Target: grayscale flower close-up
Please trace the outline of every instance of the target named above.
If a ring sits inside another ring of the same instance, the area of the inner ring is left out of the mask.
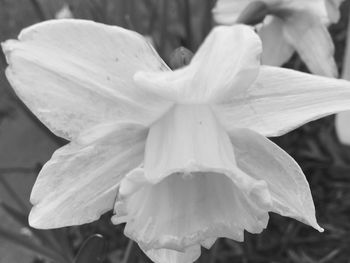
[[[350,29],[350,0],[174,0],[111,1],[83,0],[10,1],[0,0],[0,40],[2,49],[0,91],[0,263],[148,263],[193,263],[348,262],[350,255],[348,245],[350,230]]]

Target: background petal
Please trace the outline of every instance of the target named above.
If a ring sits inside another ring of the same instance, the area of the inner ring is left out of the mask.
[[[237,0],[231,1],[233,0],[218,0],[213,10],[212,10],[214,18],[215,21],[220,24],[230,25],[234,24],[242,11],[251,3],[255,1],[256,0]]]
[[[328,78],[304,73],[292,70],[267,66],[262,66],[258,77],[256,81],[244,95],[232,97],[231,101],[224,104],[216,105],[212,106],[222,124],[229,130],[239,127],[251,129],[266,136],[278,136],[286,133],[307,122],[338,112],[350,109],[350,82],[343,80]]]
[[[150,123],[166,110],[169,104],[135,86],[133,79],[134,73],[139,70],[161,71],[169,69],[144,38],[137,33],[114,26],[109,26],[89,21],[79,20],[55,20],[41,23],[30,27],[22,31],[18,40],[10,40],[2,44],[9,64],[7,71],[7,77],[17,94],[39,119],[57,135],[69,139],[75,138],[82,131],[100,123],[114,121],[126,121],[139,122],[146,125]]]
[[[335,116],[335,130],[337,135],[340,142],[344,144],[350,145],[350,111],[345,111],[347,112],[341,112]],[[346,42],[345,51],[343,61],[342,74],[342,78],[346,80],[350,80],[350,27],[348,23]]]
[[[288,10],[298,11],[301,10],[306,11],[315,15],[323,19],[326,19],[328,15],[327,11],[326,4],[325,5],[326,0],[312,0],[308,1],[300,0],[281,0],[284,1],[284,2],[282,6],[283,9]]]
[[[34,206],[29,217],[30,225],[37,228],[56,228],[71,225],[77,225],[87,223],[98,219],[101,214],[113,208],[119,182],[127,172],[139,165],[143,160],[144,147],[147,131],[142,126],[134,124],[113,124],[100,126],[86,132],[80,136],[78,142],[72,142],[56,151],[50,161],[45,164],[32,190],[31,201]]]
[[[294,47],[311,72],[319,75],[331,77],[337,77],[338,73],[336,64],[334,60],[334,44],[325,24],[323,23],[321,18],[315,14],[301,10],[292,10],[284,19],[284,35],[289,43]]]
[[[224,100],[229,96],[233,96],[245,89],[256,79],[260,64],[260,56],[262,51],[261,42],[257,34],[249,26],[241,25],[235,25],[233,26],[219,26],[214,28],[207,37],[192,59],[191,63],[187,66],[173,72],[138,72],[135,76],[136,82],[151,91],[169,100],[180,103],[199,104]]]
[[[342,3],[345,0],[324,0],[325,2],[325,6],[326,6],[328,22],[331,23],[336,23],[339,21],[340,17],[340,12],[339,8]]]
[[[316,222],[315,213],[315,209],[310,190],[309,185],[301,169],[298,165],[287,153],[263,136],[248,129],[235,129],[230,132],[231,141],[235,150],[236,161],[239,168],[252,177],[258,180],[264,180],[267,184],[272,200],[272,211],[282,215],[292,217],[300,221],[310,225],[319,231],[323,231]]]
[[[259,34],[262,40],[263,53],[262,54],[262,64],[266,65],[275,66],[281,66],[289,60],[293,54],[295,50],[286,40],[283,36],[283,20],[277,17],[271,17],[271,19],[265,19],[264,24],[259,31]]]
[[[350,145],[350,111],[345,111],[347,112],[342,112],[336,115],[335,122],[336,132],[338,137],[340,141],[341,142],[345,144]]]
[[[257,0],[218,0],[213,10],[212,10],[214,18],[215,21],[220,24],[231,25],[235,23],[237,19],[245,8],[250,4],[254,2],[257,2]],[[291,0],[263,0],[262,2],[266,3],[269,7],[269,8],[274,9],[278,8],[279,6],[283,6],[287,1],[287,3]]]

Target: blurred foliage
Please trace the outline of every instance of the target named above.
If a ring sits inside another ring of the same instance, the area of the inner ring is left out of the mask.
[[[286,135],[272,139],[297,160],[308,178],[314,199],[319,222],[326,230],[322,234],[309,227],[291,219],[272,214],[268,227],[262,234],[256,235],[246,233],[245,242],[241,243],[226,239],[219,239],[210,251],[203,249],[202,255],[198,262],[221,263],[227,262],[244,263],[272,262],[305,263],[350,262],[350,169],[350,148],[340,144],[335,136],[333,115],[308,124]],[[56,12],[66,3],[70,6],[75,18],[89,19],[104,23],[122,26],[136,31],[144,35],[152,37],[156,48],[164,59],[168,62],[174,49],[184,46],[194,53],[213,25],[210,13],[214,0],[69,0],[0,0],[0,41],[16,37],[20,29],[42,20],[54,18]],[[1,170],[0,182],[16,202],[18,209],[1,202],[2,209],[15,221],[21,225],[20,231],[15,231],[0,223],[0,237],[32,252],[36,256],[35,263],[55,261],[59,263],[82,262],[138,263],[149,262],[137,246],[123,235],[123,225],[114,226],[110,221],[111,212],[102,216],[100,220],[86,225],[43,231],[30,228],[27,222],[28,208],[17,190],[7,183],[3,176],[7,171]],[[342,66],[350,1],[348,0],[341,6],[342,16],[340,22],[330,27],[336,50],[335,56],[340,71]],[[8,84],[4,82],[3,71],[5,67],[5,60],[1,53],[0,58],[1,67],[0,84],[0,121],[11,116],[14,107],[24,107],[15,98]],[[285,66],[302,71],[308,70],[296,54]],[[19,169],[18,173],[24,172]]]

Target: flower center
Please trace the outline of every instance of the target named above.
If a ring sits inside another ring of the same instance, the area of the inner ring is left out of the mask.
[[[126,221],[125,234],[138,242],[141,248],[146,251],[163,248],[176,250],[182,252],[195,245],[204,245],[209,247],[217,237],[228,237],[238,240],[243,240],[243,233],[245,229],[253,233],[259,233],[266,226],[271,202],[271,197],[265,182],[254,179],[243,172],[236,166],[233,148],[228,135],[216,119],[209,106],[205,105],[176,105],[150,128],[146,143],[144,166],[135,169],[125,176],[120,185],[119,193],[115,206],[115,215],[111,220],[117,224]]]
[[[188,176],[192,172],[207,171],[225,173],[236,167],[233,149],[228,136],[226,132],[216,119],[209,105],[176,105],[171,110],[155,123],[151,127],[147,138],[144,165],[146,178],[154,183],[158,182],[170,174],[178,172]]]

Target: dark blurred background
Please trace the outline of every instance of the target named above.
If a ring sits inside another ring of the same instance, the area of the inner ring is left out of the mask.
[[[41,167],[50,157],[55,150],[64,144],[63,140],[54,136],[36,119],[14,95],[4,75],[6,64],[4,57],[0,53],[0,255],[0,263],[13,263],[50,262],[48,258],[58,258],[60,263],[72,262],[72,258],[76,255],[84,240],[96,233],[102,234],[107,243],[103,253],[106,257],[97,262],[111,262],[134,263],[149,262],[136,245],[131,243],[123,235],[123,226],[115,226],[110,223],[110,215],[104,215],[100,221],[78,227],[71,227],[53,231],[36,231],[29,228],[26,222],[26,216],[30,208],[29,199],[30,190]],[[268,228],[260,235],[246,234],[244,243],[223,239],[218,240],[210,251],[204,250],[198,262],[232,262],[237,263],[254,262],[288,262],[303,263],[350,262],[350,148],[339,143],[334,130],[334,115],[306,125],[286,135],[273,140],[294,157],[301,166],[308,178],[314,199],[319,223],[326,230],[322,234],[294,220],[272,214]],[[22,28],[44,20],[54,19],[63,7],[68,7],[74,17],[93,20],[134,30],[152,38],[154,45],[163,58],[168,62],[172,51],[179,46],[185,46],[194,53],[212,27],[211,10],[215,0],[68,0],[0,0],[0,41],[16,38]],[[330,28],[336,49],[335,57],[340,71],[342,67],[348,21],[350,0],[345,0],[341,7],[341,20]],[[285,66],[299,70],[307,71],[299,57],[295,54]]]

